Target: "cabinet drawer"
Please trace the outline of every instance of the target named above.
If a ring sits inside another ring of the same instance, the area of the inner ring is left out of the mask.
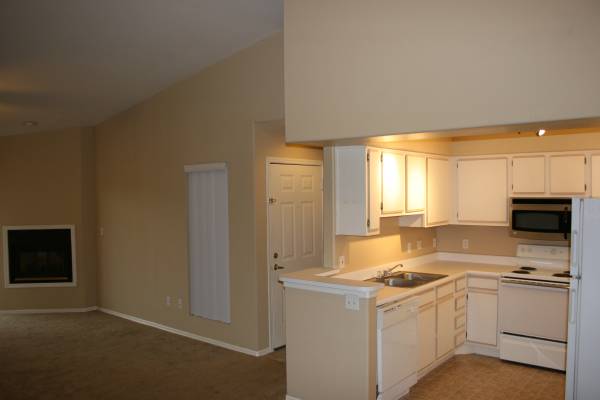
[[[465,327],[466,323],[466,315],[464,314],[462,314],[455,317],[455,329],[458,330]]]
[[[437,299],[438,299],[442,298],[451,294],[453,294],[454,290],[454,284],[455,283],[451,282],[438,287],[437,288]]]
[[[466,334],[464,330],[455,335],[455,345],[456,347],[462,345],[466,340]]]
[[[458,292],[464,290],[466,286],[466,278],[462,277],[464,278],[460,278],[455,281],[455,291]]]
[[[458,311],[462,310],[465,308],[466,304],[466,296],[462,295],[464,296],[457,297],[455,300],[455,310]]]
[[[431,290],[424,292],[423,293],[419,295],[419,306],[421,307],[431,303],[435,301],[435,291],[436,290],[432,289]]]
[[[468,288],[476,288],[494,290],[498,290],[498,279],[494,278],[468,277]]]

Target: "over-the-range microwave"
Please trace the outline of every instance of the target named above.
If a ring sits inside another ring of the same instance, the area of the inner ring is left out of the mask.
[[[545,240],[569,240],[571,231],[571,199],[559,198],[547,199],[535,198],[514,198],[510,201],[512,205],[510,215],[511,236],[521,238]]]

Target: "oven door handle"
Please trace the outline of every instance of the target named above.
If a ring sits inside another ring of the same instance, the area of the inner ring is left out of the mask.
[[[526,281],[517,280],[511,279],[502,279],[501,284],[504,286],[514,287],[525,286],[530,286],[539,288],[561,290],[569,290],[569,284],[563,284],[559,283],[557,284],[544,282]]]

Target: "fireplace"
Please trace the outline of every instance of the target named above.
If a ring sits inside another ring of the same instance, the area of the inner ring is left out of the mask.
[[[74,226],[38,226],[32,227],[24,226],[22,227],[3,227],[4,252],[5,284],[8,287],[55,286],[75,286]]]

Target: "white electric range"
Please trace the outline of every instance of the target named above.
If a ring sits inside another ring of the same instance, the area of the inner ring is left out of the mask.
[[[569,265],[570,248],[566,246],[517,245],[518,267],[511,272],[502,274],[500,289],[500,358],[502,359],[560,370],[565,370],[568,321],[569,286],[570,282]]]

